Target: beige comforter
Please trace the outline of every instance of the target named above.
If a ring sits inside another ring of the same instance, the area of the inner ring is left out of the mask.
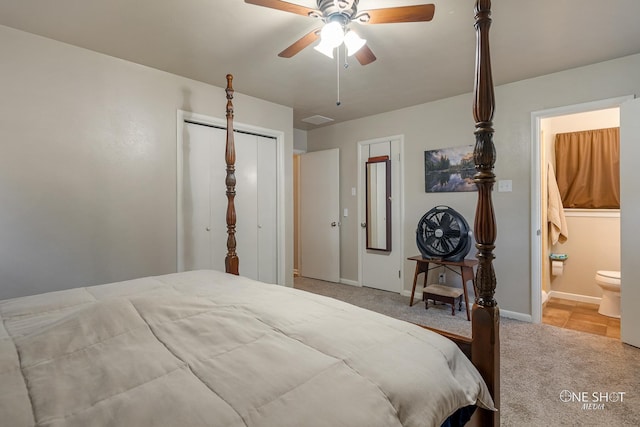
[[[212,271],[193,271],[0,301],[0,425],[5,426],[256,426],[299,427],[328,426],[381,427],[438,425],[458,408],[475,403],[491,408],[492,400],[478,372],[452,342],[425,329],[335,300],[300,291]]]

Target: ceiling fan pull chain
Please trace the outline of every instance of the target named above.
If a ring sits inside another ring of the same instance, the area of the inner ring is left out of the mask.
[[[348,69],[349,65],[348,58],[348,52],[347,47],[346,45],[342,45],[344,46],[344,66],[343,64],[344,69]]]
[[[337,98],[336,105],[339,106],[341,105],[340,96],[340,49],[338,48],[337,47],[336,51],[337,77]]]

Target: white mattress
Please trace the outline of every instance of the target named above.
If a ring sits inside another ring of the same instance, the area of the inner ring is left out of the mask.
[[[439,425],[458,408],[472,404],[493,408],[492,399],[479,373],[451,341],[422,328],[325,297],[214,271],[192,271],[0,301],[0,423],[4,426],[293,426],[358,426],[375,427]]]

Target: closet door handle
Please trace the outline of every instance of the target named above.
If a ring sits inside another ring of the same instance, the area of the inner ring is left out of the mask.
[[[331,223],[331,227],[336,227],[337,225],[337,224],[335,221]]]

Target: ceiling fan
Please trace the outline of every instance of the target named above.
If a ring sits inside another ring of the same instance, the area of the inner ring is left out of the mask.
[[[361,65],[366,65],[376,60],[376,56],[366,44],[366,40],[362,39],[352,30],[347,27],[352,22],[364,24],[372,24],[418,22],[430,21],[433,17],[435,9],[434,4],[427,4],[395,7],[358,11],[359,0],[317,0],[317,9],[310,8],[280,0],[245,0],[245,3],[266,7],[322,20],[324,24],[321,28],[317,28],[308,33],[278,54],[279,57],[290,58],[320,38],[320,43],[314,48],[333,59],[333,49],[344,43],[349,56],[354,55]]]

